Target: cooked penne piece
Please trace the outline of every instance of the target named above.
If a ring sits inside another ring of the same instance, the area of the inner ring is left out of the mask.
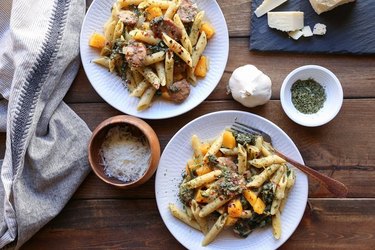
[[[136,97],[141,97],[145,91],[150,85],[147,81],[141,81],[131,93],[130,95]]]
[[[198,39],[199,30],[200,30],[203,18],[205,13],[204,11],[200,11],[196,16],[192,25],[191,30],[189,37],[191,41],[192,46],[194,46],[196,43]]]
[[[166,85],[167,87],[171,85],[173,83],[173,79],[174,65],[173,52],[169,50],[168,50],[165,57],[165,73]]]
[[[222,206],[230,200],[233,198],[231,197],[226,197],[223,195],[221,195],[214,200],[203,207],[199,213],[200,218],[201,217],[204,217],[210,214]]]
[[[116,24],[114,29],[113,36],[112,40],[115,40],[121,37],[123,33],[124,28],[124,24],[120,19]]]
[[[287,178],[286,173],[284,173],[279,182],[276,189],[275,194],[275,198],[278,199],[283,199],[285,194],[285,191],[287,183]]]
[[[167,35],[168,34],[163,33],[163,40],[166,45],[175,53],[190,67],[192,67],[192,60],[190,55],[188,51],[181,45],[172,38]]]
[[[263,137],[261,136],[257,136],[255,139],[255,146],[260,150],[258,151],[262,151],[263,143]],[[263,156],[267,156],[269,155],[265,155]]]
[[[148,0],[144,1],[141,1],[143,2],[139,4],[138,7],[139,8],[143,9],[152,6],[159,7],[160,9],[164,9],[164,10],[168,9],[170,5],[174,3],[175,2],[170,1],[158,0]]]
[[[129,32],[129,33],[132,38],[138,41],[139,41],[152,45],[157,45],[161,40],[158,38],[156,38],[151,30],[133,30]]]
[[[202,32],[196,45],[193,49],[192,56],[192,68],[189,69],[189,73],[188,74],[190,79],[192,79],[195,83],[196,78],[194,73],[198,62],[207,44],[207,40],[205,32]]]
[[[203,157],[201,149],[201,142],[198,136],[197,135],[193,135],[191,139],[192,147],[194,152],[194,156],[199,159],[202,159]]]
[[[193,220],[190,219],[187,214],[179,209],[178,209],[176,205],[172,203],[170,203],[169,206],[169,210],[171,211],[172,215],[186,224],[196,229],[197,230],[201,231],[199,226],[197,222]]]
[[[159,89],[161,82],[157,75],[156,75],[150,67],[145,67],[143,68],[137,68],[138,72],[141,73],[146,80],[151,83],[151,84],[155,89]]]
[[[184,186],[189,189],[191,189],[199,187],[209,183],[217,179],[221,176],[222,172],[221,170],[215,170],[208,173],[197,177],[185,183]]]
[[[137,86],[137,84],[134,79],[131,71],[128,67],[125,72],[126,78],[128,80],[123,82],[127,84],[126,85],[129,91],[132,92],[134,91]]]
[[[180,28],[182,33],[181,42],[184,48],[191,54],[192,54],[192,46],[191,41],[188,35],[184,25],[183,24],[181,20],[179,15],[177,14],[175,14],[173,20],[176,25]]]
[[[238,154],[238,148],[236,147],[232,149],[224,148],[220,148],[220,153],[221,151],[224,155],[229,156],[237,156]]]
[[[205,246],[212,242],[223,229],[225,224],[228,217],[227,213],[222,215],[221,214],[215,223],[211,228],[210,230],[204,238],[202,242],[202,246]]]
[[[145,0],[118,0],[118,6],[121,8],[127,7],[131,5],[138,5]]]
[[[105,67],[109,69],[109,58],[107,57],[98,57],[100,58],[93,59],[92,62],[93,62],[100,65]]]
[[[280,167],[274,174],[271,178],[270,180],[273,184],[274,182],[274,186],[277,186],[281,178],[284,174],[285,170],[285,165],[281,165]]]
[[[281,166],[278,164],[272,164],[272,165],[266,168],[258,175],[253,176],[252,178],[254,178],[245,186],[250,187],[260,187],[266,180],[270,178],[270,176]]]
[[[195,219],[200,227],[200,228],[204,235],[206,235],[207,234],[209,230],[208,225],[206,218],[204,218],[199,216],[199,213],[201,209],[196,201],[197,200],[192,200],[191,204],[191,208],[192,214]]]
[[[143,62],[144,65],[147,66],[151,65],[164,60],[165,58],[165,53],[164,51],[160,51],[146,56]]]
[[[247,169],[247,153],[244,147],[240,144],[238,144],[238,164],[237,162],[238,172],[239,174],[243,174]]]
[[[151,105],[151,102],[157,90],[157,89],[153,88],[155,87],[149,86],[151,87],[147,88],[141,97],[137,107],[138,112],[139,111],[143,110],[147,108]]]
[[[164,19],[172,19],[176,12],[179,6],[174,2],[171,2],[164,15]]]
[[[155,67],[156,73],[157,75],[160,80],[160,82],[161,86],[165,86],[166,84],[166,76],[164,62],[157,62],[156,64],[155,62]]]
[[[104,28],[104,35],[106,39],[106,41],[112,41],[114,34],[115,27],[117,22],[115,20],[111,20],[108,24],[107,22]]]
[[[250,164],[255,167],[259,168],[263,168],[269,166],[273,164],[279,164],[286,163],[286,161],[282,158],[277,155],[271,155],[261,158],[250,160],[249,163]]]
[[[203,160],[206,161],[210,155],[215,155],[220,149],[222,145],[223,139],[223,133],[221,133],[215,140],[211,145],[204,157]]]
[[[247,144],[246,147],[248,155],[248,159],[251,160],[257,158],[260,154],[261,153],[259,149],[260,148],[255,147],[257,146]]]
[[[279,239],[280,239],[281,235],[281,218],[280,213],[278,210],[275,215],[272,216],[272,225],[274,238]]]

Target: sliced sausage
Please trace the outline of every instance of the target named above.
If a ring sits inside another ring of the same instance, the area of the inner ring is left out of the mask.
[[[220,164],[229,168],[234,171],[237,171],[237,166],[232,160],[227,157],[218,157],[217,159],[219,163]]]
[[[180,17],[181,21],[184,23],[189,23],[194,21],[194,19],[198,12],[198,9],[195,3],[194,5],[193,2],[190,0],[182,0],[179,8],[177,12],[177,13]]]
[[[147,54],[146,46],[142,43],[133,41],[123,48],[123,52],[126,60],[132,68],[137,68],[143,66],[143,63],[145,58]]]
[[[175,82],[170,85],[168,89],[169,94],[172,101],[179,103],[183,102],[189,95],[190,93],[190,86],[189,82],[185,79],[183,79],[183,80]]]
[[[173,21],[169,19],[165,19],[162,17],[157,17],[152,20],[150,24],[151,29],[158,38],[162,38],[162,34],[163,32],[165,33],[172,38],[177,41],[181,40],[182,34],[182,32],[180,28],[176,26],[174,22]]]
[[[122,10],[118,12],[118,17],[125,25],[129,26],[133,26],[136,25],[138,21],[138,17],[134,12],[127,10]]]

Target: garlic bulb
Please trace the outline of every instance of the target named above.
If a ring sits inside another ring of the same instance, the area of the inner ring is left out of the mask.
[[[235,69],[231,76],[229,80],[229,87],[231,92],[234,99],[239,102],[243,105],[247,107],[253,107],[264,104],[270,100],[272,92],[272,83],[270,78],[261,71],[259,70],[253,65],[248,64]]]

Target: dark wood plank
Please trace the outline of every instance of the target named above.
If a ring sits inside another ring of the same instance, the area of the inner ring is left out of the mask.
[[[81,200],[71,201],[56,218],[49,223],[22,248],[25,249],[46,249],[51,246],[58,249],[117,249],[121,248],[132,249],[142,249],[146,248],[159,249],[182,249],[181,245],[175,240],[163,223],[156,206],[155,200]],[[346,200],[334,199],[310,199],[302,221],[293,235],[282,247],[282,249],[372,249],[375,245],[375,201],[371,199],[350,199]]]
[[[375,117],[372,112],[375,108],[375,99],[369,99],[353,100],[349,99],[344,101],[343,107],[339,114],[333,121],[319,128],[306,128],[292,122],[283,112],[279,101],[271,101],[266,105],[252,109],[246,108],[234,102],[223,101],[211,102],[205,102],[193,110],[179,117],[163,120],[147,121],[155,130],[158,135],[162,148],[164,148],[173,135],[188,122],[199,116],[210,112],[222,110],[239,110],[248,111],[263,116],[276,124],[287,133],[296,144],[305,160],[306,164],[345,183],[350,188],[349,197],[375,197],[375,188],[371,182],[364,182],[363,179],[375,179],[375,155],[371,153],[375,151],[375,131],[373,127]],[[120,114],[120,112],[103,103],[93,103],[91,104],[72,104],[71,106],[85,121],[88,125],[92,129],[103,120],[111,116]],[[102,196],[117,197],[118,193],[102,185],[89,182],[88,187],[84,185],[77,196],[81,198],[94,197],[98,198]],[[310,197],[327,197],[331,195],[311,180],[310,187]],[[0,156],[2,159],[5,149],[5,134],[0,134]],[[149,189],[148,197],[152,196],[152,185]],[[165,124],[173,124],[173,126],[165,126]],[[95,185],[94,190],[90,185]]]

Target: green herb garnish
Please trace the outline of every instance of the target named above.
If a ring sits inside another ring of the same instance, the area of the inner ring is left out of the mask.
[[[292,102],[296,109],[302,113],[307,114],[312,114],[318,112],[322,108],[324,103],[326,99],[326,94],[324,88],[317,82],[314,79],[310,78],[306,80],[297,80],[292,86],[291,90],[292,98]]]

